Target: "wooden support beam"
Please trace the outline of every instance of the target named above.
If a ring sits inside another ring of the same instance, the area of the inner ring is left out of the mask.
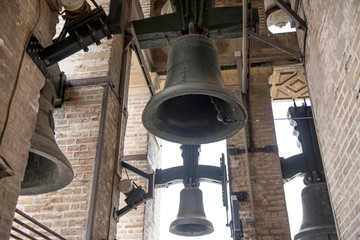
[[[179,11],[174,13],[135,21],[132,22],[139,44],[142,49],[162,47],[171,44],[174,40],[178,38],[183,26],[182,14]],[[238,38],[242,37],[242,6],[238,7],[231,7],[213,8],[205,9],[203,12],[202,27],[207,29],[209,38],[216,40],[220,40],[234,38]],[[258,12],[257,9],[252,9],[253,23],[256,26],[259,22]]]

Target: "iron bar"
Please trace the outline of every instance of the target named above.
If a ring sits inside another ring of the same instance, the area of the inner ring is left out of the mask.
[[[247,141],[246,130],[244,130],[243,133],[243,139],[245,147],[245,152],[246,166],[248,185],[249,189],[250,203],[251,219],[246,222],[250,222],[253,223],[256,221],[255,218],[254,202],[253,197],[253,189],[251,179],[250,163],[248,151],[247,145]],[[244,129],[246,129],[245,127]]]
[[[203,16],[204,4],[204,0],[201,0],[200,5],[200,10],[199,17],[198,26],[202,27],[200,26],[202,26]]]
[[[292,10],[291,7],[282,0],[274,0],[275,3],[291,18],[297,25],[299,29],[306,31],[307,29],[307,27],[305,21],[297,15],[297,13]]]
[[[147,160],[147,154],[137,154],[135,155],[125,155],[123,158],[124,161],[142,160]]]
[[[108,104],[109,86],[107,85],[104,89],[102,104],[100,121],[99,128],[98,141],[96,153],[95,162],[93,182],[92,190],[90,200],[89,213],[86,236],[86,239],[90,239],[92,234],[95,222],[96,204],[96,200],[98,192],[99,178],[100,171],[101,165],[101,160],[104,144],[104,136],[106,120]]]
[[[25,240],[11,233],[10,236],[10,237],[15,239],[18,240]]]
[[[243,26],[243,30],[242,28],[243,33],[242,38],[243,61],[242,74],[242,79],[241,91],[243,94],[247,94],[247,90],[248,86],[247,87],[248,71],[248,60],[249,56],[248,51],[248,43],[247,24],[248,20],[247,15],[248,4],[248,0],[243,0],[243,4],[242,8],[243,14],[242,13],[243,20],[242,18]]]
[[[258,152],[265,153],[269,153],[273,152],[274,153],[278,153],[278,149],[277,145],[269,145],[262,148],[253,148],[249,147],[247,150],[250,153],[260,153]],[[228,148],[228,155],[234,155],[247,153],[246,152],[246,149],[240,148]]]
[[[31,236],[17,228],[13,226],[12,225],[12,230],[13,230],[21,235],[22,235],[28,238],[29,239],[33,240],[37,240],[37,239]]]
[[[137,57],[144,76],[148,87],[151,94],[153,97],[155,94],[155,92],[149,72],[145,65],[145,60],[140,47],[135,31],[133,26],[131,23],[131,33],[133,37],[132,44],[133,42],[133,48],[135,53]]]
[[[42,224],[36,220],[32,218],[28,215],[18,209],[15,209],[15,212],[28,220],[32,222],[46,231],[50,233],[56,237],[62,240],[67,240],[49,228]]]
[[[301,53],[294,50],[285,46],[266,36],[260,35],[252,31],[248,31],[247,34],[260,40],[283,51],[291,55],[300,61],[302,61],[303,57],[303,56]]]
[[[14,217],[14,222],[15,222],[23,227],[28,229],[29,230],[45,239],[50,240],[51,240],[50,238],[40,232],[24,223],[21,221],[15,218]]]
[[[73,87],[86,86],[97,85],[101,85],[103,86],[110,82],[110,78],[107,76],[104,76],[100,77],[89,78],[77,79],[71,79],[66,81],[66,87]]]

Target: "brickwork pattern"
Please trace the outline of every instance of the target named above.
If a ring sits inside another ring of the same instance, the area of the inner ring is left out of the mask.
[[[276,147],[276,143],[275,132],[272,113],[268,79],[272,72],[272,67],[259,67],[251,69],[249,102],[250,108],[248,111],[250,124],[246,127],[247,141],[247,146],[249,148],[249,164],[253,197],[254,216],[252,216],[250,198],[249,194],[251,190],[248,180],[247,166],[245,154],[234,153],[232,150],[245,148],[244,135],[244,129],[239,132],[227,140],[228,156],[230,160],[232,187],[232,191],[247,191],[248,195],[247,201],[239,203],[240,215],[244,225],[244,239],[262,240],[273,239],[279,239],[286,240],[290,239],[290,232],[286,208],[279,157],[277,151],[266,151],[266,147]],[[231,76],[223,74],[225,85]],[[233,94],[239,94],[238,88],[232,88]]]
[[[141,118],[143,110],[151,96],[143,78],[142,73],[134,56],[132,63],[128,103],[128,117],[124,147],[124,156],[139,155],[146,154],[149,160],[140,159],[126,162],[141,170],[151,174],[154,168],[159,167],[160,161],[160,149],[159,140],[155,140],[155,136],[150,136],[146,129],[143,127]],[[117,239],[148,240],[158,239],[159,233],[160,203],[159,205],[160,196],[159,190],[155,190],[155,198],[146,202],[146,204],[142,204],[138,207],[120,218],[117,231]],[[129,171],[126,173],[123,169],[122,177],[127,178],[127,174],[133,181],[147,191],[147,180]],[[123,200],[127,197],[121,193],[120,200],[120,208],[127,204]]]
[[[68,99],[61,108],[56,109],[54,114],[56,138],[58,144],[60,148],[71,163],[75,176],[72,182],[66,187],[55,192],[45,194],[30,196],[20,196],[17,207],[18,208],[66,238],[70,240],[80,240],[85,239],[85,228],[88,220],[89,202],[91,193],[97,144],[98,138],[100,116],[103,93],[103,87],[97,86],[92,86],[88,87],[81,87],[71,88],[66,90],[66,99]]]
[[[104,131],[101,142],[98,143],[97,157],[97,161],[99,161],[98,169],[96,169],[97,181],[96,180],[97,189],[93,192],[94,202],[94,224],[92,228],[87,230],[91,232],[91,239],[97,240],[98,239],[114,239],[116,232],[114,231],[110,231],[111,229],[115,230],[116,222],[113,217],[113,206],[118,206],[118,200],[113,197],[119,194],[113,192],[118,190],[118,188],[113,188],[117,181],[116,177],[118,164],[117,163],[118,138],[119,118],[120,111],[119,102],[115,95],[112,91],[109,86],[106,86],[108,96],[104,98],[106,105],[106,110],[104,109],[106,115],[104,123],[100,128],[104,127]]]
[[[148,146],[147,143],[148,138],[148,134],[147,130],[143,127],[141,118],[143,110],[150,98],[150,94],[148,93],[147,89],[144,89],[143,94],[138,94],[134,93],[130,85],[130,89],[128,103],[128,110],[129,114],[126,132],[125,142],[124,155],[146,154]]]
[[[360,21],[360,5],[358,1],[327,1],[304,1],[300,9],[304,11],[308,29],[306,37],[305,58],[309,90],[313,108],[317,131],[331,200],[336,219],[340,239],[360,239],[360,129],[360,112],[359,108],[360,102],[360,43],[360,30],[358,22]],[[304,34],[299,30],[299,41],[303,44]]]
[[[101,39],[101,45],[96,45],[95,43],[89,46],[89,51],[85,52],[82,50],[74,54],[59,62],[59,65],[62,71],[64,71],[68,79],[74,79],[91,78],[105,76],[113,76],[111,72],[109,74],[109,68],[113,68],[109,63],[109,58],[115,54],[112,50],[113,46],[118,40],[113,40],[121,37],[116,36],[110,40],[106,38]],[[97,0],[98,5],[103,7],[105,12],[108,14],[110,0]],[[58,35],[63,27],[64,22],[59,15],[59,23],[56,29]],[[121,63],[115,63],[118,70],[120,69]],[[91,5],[91,9],[95,8],[91,3],[91,1],[87,1]],[[121,44],[115,46],[120,47],[123,45]],[[119,53],[121,57],[121,50]]]

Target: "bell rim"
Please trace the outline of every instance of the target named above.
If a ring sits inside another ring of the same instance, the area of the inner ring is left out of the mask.
[[[319,226],[306,228],[302,229],[294,236],[294,240],[300,239],[306,237],[311,237],[312,235],[327,234],[337,234],[336,229],[334,225],[327,225],[323,226]]]
[[[175,220],[170,224],[169,231],[170,233],[181,236],[194,236],[192,237],[207,235],[212,233],[213,231],[214,233],[214,229],[213,225],[209,220],[200,218],[180,218]],[[188,224],[204,225],[208,228],[205,231],[199,232],[196,234],[188,234],[185,232],[181,232],[176,230],[176,226],[177,226],[182,222],[186,222],[181,225]]]
[[[63,177],[60,181],[53,183],[48,183],[41,185],[36,185],[32,187],[21,188],[20,195],[32,195],[43,194],[56,191],[61,189],[65,187],[71,183],[74,177],[74,173],[70,162],[65,156],[59,148],[56,152],[59,156],[58,158],[55,157],[46,152],[46,148],[43,146],[39,146],[32,141],[32,145],[28,152],[36,154],[45,158],[54,163],[58,167],[59,171],[59,175]],[[37,138],[44,138],[43,136],[35,132],[32,137],[32,139]],[[36,149],[38,146],[40,150]]]
[[[21,188],[20,193],[20,195],[35,195],[48,193],[57,191],[65,187],[71,183],[74,177],[74,173],[71,167],[69,166],[64,162],[63,162],[56,158],[44,152],[36,150],[37,149],[31,149],[28,151],[51,160],[54,164],[55,163],[59,170],[59,175],[63,177],[60,181],[53,183],[48,183],[41,185],[37,185],[25,188]]]
[[[219,85],[215,84],[204,83],[200,83],[185,83],[171,86],[154,95],[148,102],[142,113],[142,122],[144,126],[148,131],[158,137],[167,141],[183,144],[203,144],[220,141],[229,138],[235,134],[244,127],[245,123],[247,119],[247,113],[242,103],[229,91],[223,88],[219,88]],[[189,138],[176,136],[173,134],[169,134],[154,126],[151,121],[154,110],[164,102],[172,98],[187,95],[206,95],[216,97],[226,101],[230,101],[232,105],[237,107],[237,111],[241,112],[243,118],[240,124],[238,124],[223,136],[219,136],[215,138],[211,137],[202,137],[190,139]],[[156,135],[152,132],[158,133]],[[208,87],[211,86],[211,89]]]

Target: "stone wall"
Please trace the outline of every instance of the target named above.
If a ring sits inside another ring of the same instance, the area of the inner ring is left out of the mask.
[[[39,93],[44,83],[44,77],[32,60],[25,52],[30,36],[34,33],[43,45],[49,44],[55,32],[55,25],[57,21],[57,13],[52,10],[45,0],[13,1],[9,1],[5,0],[0,2],[0,112],[0,154],[13,169],[15,173],[15,176],[0,179],[0,239],[8,239],[15,208],[20,188],[20,184],[23,178],[27,162],[28,154],[28,150],[30,147],[30,138],[34,130],[38,109],[38,103]]]
[[[305,63],[307,74],[307,78],[321,151],[332,205],[336,220],[340,239],[359,239],[360,235],[360,142],[360,129],[359,125],[360,119],[360,67],[359,62],[360,46],[359,42],[360,36],[360,30],[358,22],[360,21],[360,6],[359,1],[327,1],[303,1],[300,15],[305,17],[308,29],[306,34],[305,57]],[[302,44],[305,40],[303,31],[298,31],[299,40]]]
[[[271,239],[291,239],[283,186],[280,163],[276,144],[275,131],[272,113],[268,79],[272,72],[272,66],[250,68],[250,75],[249,98],[244,100],[244,105],[246,106],[248,114],[248,123],[245,129],[242,130],[227,140],[228,156],[230,161],[232,188],[232,192],[246,191],[248,196],[246,201],[239,203],[240,217],[243,223],[244,229],[244,239],[262,240]],[[222,71],[223,79],[226,85],[233,87],[229,89],[239,96],[239,90],[236,86],[237,82],[237,74],[236,70]],[[248,149],[249,166],[246,160],[245,145]],[[250,183],[248,180],[248,176],[247,165],[250,170]],[[246,131],[246,146],[245,144],[244,131]],[[252,193],[253,203],[251,203],[251,191]]]

